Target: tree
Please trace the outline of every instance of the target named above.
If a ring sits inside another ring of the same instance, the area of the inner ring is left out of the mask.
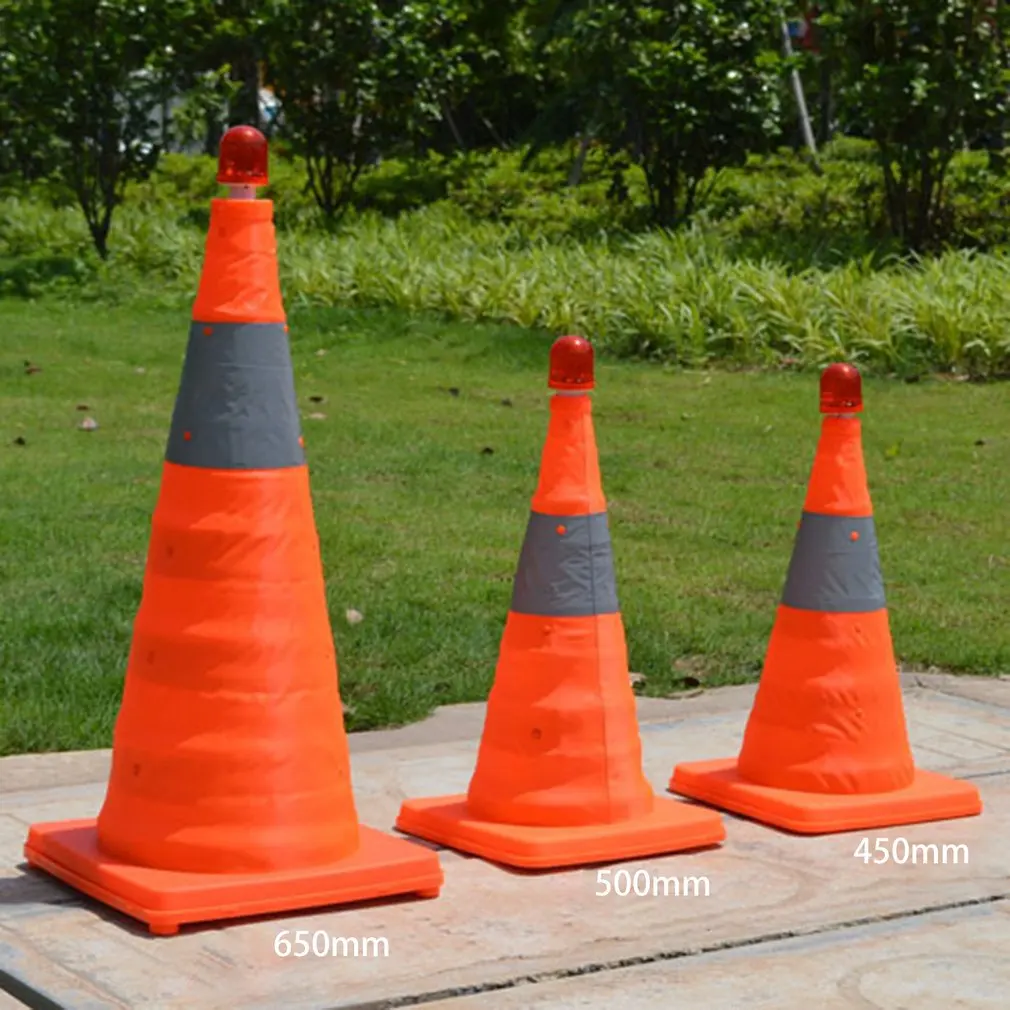
[[[580,0],[555,5],[543,51],[558,76],[557,96],[546,111],[539,139],[553,141],[578,134],[592,135],[632,157],[644,170],[654,219],[665,226],[689,220],[700,202],[702,184],[712,171],[744,162],[749,152],[766,148],[780,132],[781,76],[778,4],[772,0],[707,0]]]
[[[225,116],[218,111],[225,105],[230,123],[240,123],[262,128],[260,112],[260,81],[264,50],[264,22],[266,7],[262,0],[193,0],[192,18],[187,28],[188,51],[186,63],[177,63],[178,69],[187,79],[202,82],[205,86],[193,103],[194,125],[196,117],[202,110],[205,120],[204,146],[207,154],[216,155]]]
[[[466,72],[455,75],[455,84],[445,96],[442,118],[448,128],[437,139],[442,141],[441,150],[463,150],[493,146],[506,147],[528,129],[543,99],[543,68],[536,59],[529,19],[535,18],[543,0],[443,0],[440,7],[447,16],[440,45],[457,48],[461,53]]]
[[[1010,14],[1005,0],[838,0],[818,21],[825,44],[835,59],[840,82],[839,102],[848,121],[859,123],[875,143],[882,172],[887,216],[892,232],[912,251],[922,251],[943,240],[947,219],[945,182],[954,154],[985,135],[1002,134],[1010,93],[1010,76],[1006,68],[1002,43],[1010,26]]]
[[[273,0],[264,28],[268,78],[282,104],[285,134],[294,152],[305,159],[311,193],[328,220],[338,217],[348,204],[358,177],[374,156],[388,152],[441,116],[443,95],[463,69],[460,46],[438,46],[454,7],[434,0],[418,0],[410,4],[388,0],[344,0],[340,3],[321,4],[313,0]]]
[[[55,176],[72,190],[83,212],[98,254],[105,259],[113,213],[129,180],[145,178],[155,166],[159,154],[160,128],[154,115],[172,86],[175,43],[186,36],[179,26],[190,13],[185,0],[152,0],[144,6],[127,0],[18,0],[0,10],[0,36],[4,41],[0,51],[11,129],[7,138],[17,162],[29,165],[40,146],[45,153],[33,163],[38,173]]]

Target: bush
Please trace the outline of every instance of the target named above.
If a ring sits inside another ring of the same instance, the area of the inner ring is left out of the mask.
[[[956,216],[950,206],[947,182],[953,158],[984,135],[1001,136],[1010,106],[1007,84],[1005,39],[1010,28],[1010,11],[1005,4],[975,0],[839,0],[817,18],[826,53],[835,63],[840,87],[840,103],[845,115],[863,126],[873,139],[884,185],[886,216],[892,234],[908,248],[922,253],[950,239]]]
[[[1008,179],[995,173],[985,152],[962,153],[953,163],[951,208],[961,241],[994,254],[963,249],[920,263],[902,260],[885,240],[881,189],[866,143],[845,140],[826,151],[823,177],[814,176],[791,151],[754,159],[718,178],[706,216],[690,231],[643,230],[644,184],[640,171],[592,149],[579,187],[566,186],[573,150],[549,150],[522,172],[522,153],[384,162],[364,177],[355,210],[336,233],[321,227],[297,160],[273,158],[269,191],[284,238],[279,249],[287,301],[442,312],[456,318],[585,332],[609,352],[685,364],[816,365],[842,354],[876,371],[906,374],[934,368],[986,375],[1010,370],[1010,296],[1005,255]],[[90,250],[86,224],[72,206],[51,206],[45,190],[8,196],[0,205],[0,293],[30,298],[54,290],[103,299],[127,297],[139,287],[150,298],[189,298],[199,274],[210,197],[218,193],[213,159],[169,156],[149,181],[132,186],[117,217],[111,261],[104,265]]]
[[[461,207],[445,201],[391,220],[373,212],[359,214],[335,235],[319,230],[290,230],[280,245],[282,280],[287,303],[381,307],[442,313],[457,319],[505,322],[557,332],[583,332],[609,353],[696,366],[706,364],[816,366],[843,356],[872,371],[905,375],[932,369],[956,370],[981,377],[1010,370],[1010,258],[956,250],[918,265],[896,261],[876,269],[871,261],[854,259],[830,269],[795,269],[771,259],[739,259],[730,237],[698,229],[677,233],[656,232],[553,241],[537,234],[529,223],[475,222]],[[139,289],[147,299],[190,299],[198,278],[204,238],[203,230],[145,206],[125,206],[117,217],[116,250],[106,265],[89,252],[84,224],[72,209],[51,210],[12,197],[0,205],[0,254],[5,293],[36,296],[76,276],[91,297],[122,297]],[[70,273],[32,260],[40,250],[79,262]]]

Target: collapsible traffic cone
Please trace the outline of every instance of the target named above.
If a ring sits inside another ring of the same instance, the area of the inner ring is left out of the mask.
[[[255,187],[266,184],[266,140],[250,127],[237,127],[222,140],[220,181],[230,184],[232,198],[213,201],[204,264],[152,527],[146,573],[114,738],[111,774],[103,807],[96,820],[33,825],[25,847],[26,860],[86,893],[148,924],[153,933],[173,934],[181,924],[356,901],[411,892],[434,897],[443,882],[437,855],[414,843],[359,826],[353,797],[337,672],[278,278],[271,202],[255,198]]]
[[[551,350],[550,387],[559,391],[551,400],[549,425],[539,480],[520,558],[475,770],[467,795],[405,801],[396,822],[400,830],[501,863],[530,869],[619,860],[716,844],[725,838],[721,817],[713,812],[656,796],[643,775],[634,696],[631,691],[624,631],[617,598],[610,539],[588,391],[594,387],[592,347],[580,337],[560,338]]]
[[[670,790],[795,832],[817,834],[976,815],[982,811],[979,793],[972,784],[915,768],[909,744],[879,562],[877,540],[864,463],[859,413],[862,409],[861,377],[853,366],[836,363],[824,371],[821,381],[822,430],[785,586],[739,758],[683,764],[674,769]]]

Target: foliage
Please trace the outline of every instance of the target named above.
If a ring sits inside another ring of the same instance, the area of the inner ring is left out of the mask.
[[[531,23],[543,0],[444,0],[440,5],[446,16],[439,44],[445,49],[455,48],[460,54],[464,72],[457,74],[444,93],[441,104],[442,128],[434,131],[430,139],[432,148],[442,153],[481,150],[491,148],[506,149],[519,138],[543,101],[546,75],[534,49]]]
[[[824,152],[825,178],[813,177],[795,155],[779,154],[724,173],[695,228],[678,233],[641,232],[633,219],[617,230],[607,196],[609,163],[602,150],[590,156],[585,183],[573,192],[557,179],[564,152],[549,152],[527,172],[520,171],[521,154],[385,163],[364,176],[358,198],[363,209],[349,212],[337,234],[319,231],[305,215],[302,167],[279,160],[272,171],[276,211],[285,231],[279,247],[285,296],[290,305],[388,306],[470,321],[492,321],[587,333],[608,353],[692,365],[716,364],[812,367],[844,355],[871,371],[912,376],[931,369],[985,377],[1010,371],[1010,258],[959,251],[919,263],[887,256],[871,229],[880,213],[881,189],[860,145],[843,144],[852,161]],[[212,160],[166,158],[150,181],[134,187],[120,213],[117,248],[107,268],[83,255],[87,234],[73,213],[19,197],[0,205],[0,292],[33,297],[51,290],[112,301],[142,287],[153,298],[187,299],[200,271],[207,199],[215,192]],[[950,171],[956,204],[965,204],[966,225],[997,246],[991,194],[1007,189],[1007,178],[991,176],[982,152],[959,156]],[[645,180],[632,178],[632,190],[644,194]],[[401,212],[384,218],[374,207]]]
[[[225,78],[211,94],[217,101],[205,108],[206,153],[215,154],[220,133],[228,120],[233,123],[246,123],[265,128],[266,124],[260,123],[259,106],[260,64],[263,57],[262,39],[265,30],[266,6],[261,0],[192,0],[194,10],[191,22],[185,26],[191,68],[196,77]],[[191,126],[198,126],[194,114]]]
[[[780,61],[776,48],[777,4],[771,0],[652,0],[629,3],[619,0],[585,0],[574,5],[561,5],[544,54],[560,76],[560,93],[550,112],[551,140],[576,131],[602,139],[614,150],[624,151],[644,172],[654,217],[661,225],[674,225],[690,219],[702,195],[700,188],[713,169],[744,163],[749,152],[764,150],[778,132]]]
[[[154,114],[175,83],[177,54],[170,41],[181,36],[177,25],[191,14],[187,0],[153,0],[145,6],[119,0],[23,0],[2,8],[2,63],[10,121],[7,139],[15,162],[30,166],[31,174],[52,174],[72,190],[83,212],[97,252],[105,258],[113,213],[129,180],[144,178],[156,164],[161,138]]]
[[[407,137],[413,136],[440,113],[440,98],[462,69],[459,46],[439,47],[446,29],[451,27],[452,6],[434,2],[392,4],[371,0],[351,0],[338,4],[319,5],[315,0],[273,0],[265,30],[269,77],[283,105],[286,135],[294,151],[305,159],[311,193],[326,217],[332,219],[346,208],[356,182],[366,165]]]
[[[987,134],[1001,134],[1010,99],[1010,79],[1003,47],[1010,27],[1010,6],[990,0],[840,0],[818,19],[826,47],[839,69],[842,101],[849,117],[862,124],[876,144],[883,177],[888,219],[893,233],[912,250],[925,250],[946,238],[950,230],[948,170],[955,153]]]

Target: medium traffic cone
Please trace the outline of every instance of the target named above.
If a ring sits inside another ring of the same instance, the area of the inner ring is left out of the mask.
[[[205,258],[153,521],[146,572],[113,742],[112,769],[99,818],[33,825],[24,850],[29,863],[144,923],[156,934],[176,933],[181,924],[322,906],[412,892],[435,897],[442,884],[438,855],[414,843],[358,825],[337,672],[279,285],[271,201],[253,199],[266,180],[266,141],[255,129],[238,126],[222,140],[220,181],[230,184],[232,198],[213,200]]]
[[[674,769],[670,790],[797,833],[820,834],[978,815],[982,801],[974,785],[915,768],[909,743],[879,561],[875,525],[866,478],[858,413],[863,410],[860,374],[852,365],[834,364],[821,377],[822,430],[789,569],[739,758],[681,764]]]
[[[475,769],[467,795],[409,800],[402,805],[396,826],[405,832],[500,863],[526,868],[546,868],[611,861],[713,845],[726,837],[721,817],[712,811],[656,796],[643,775],[634,696],[631,690],[623,625],[618,605],[611,546],[588,391],[594,387],[592,347],[580,337],[560,337],[551,350],[550,387],[559,391],[550,401],[550,420],[539,478],[520,558]]]

